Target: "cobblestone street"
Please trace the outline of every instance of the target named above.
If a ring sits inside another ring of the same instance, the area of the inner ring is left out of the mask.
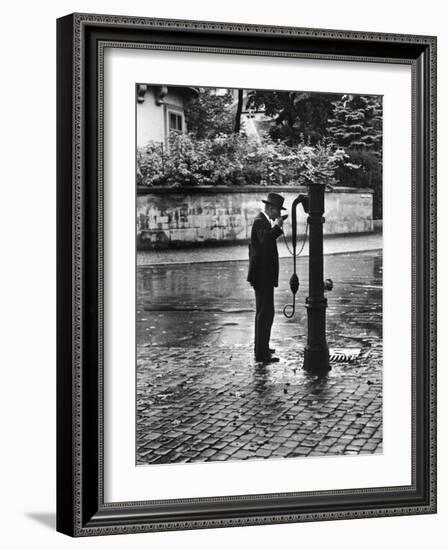
[[[298,265],[301,287],[297,296],[296,316],[290,320],[283,317],[282,308],[292,300],[289,290],[290,259],[281,258],[281,280],[275,297],[276,313],[271,341],[281,359],[280,363],[263,366],[253,360],[253,289],[244,281],[248,263],[243,261],[163,266],[139,267],[137,273],[137,464],[210,461],[369,453],[382,452],[382,257],[379,251],[325,256],[325,276],[334,279],[334,290],[327,295],[329,304],[327,313],[328,341],[330,348],[361,348],[361,356],[353,362],[334,363],[328,377],[320,379],[305,373],[301,367],[306,336],[306,313],[303,305],[307,290],[307,258],[299,258]]]

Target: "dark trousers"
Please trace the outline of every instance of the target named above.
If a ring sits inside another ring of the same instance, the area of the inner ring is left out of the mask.
[[[260,359],[265,358],[269,356],[269,343],[274,316],[274,286],[255,286],[256,307],[255,324],[255,358]]]

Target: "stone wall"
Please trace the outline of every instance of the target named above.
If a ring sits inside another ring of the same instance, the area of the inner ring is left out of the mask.
[[[216,187],[162,188],[137,188],[137,249],[147,249],[238,242],[243,242],[249,239],[253,219],[264,205],[261,201],[271,191],[277,192],[285,196],[285,206],[289,215],[291,204],[298,194],[308,192],[306,187],[246,187],[242,188]],[[372,208],[373,191],[369,189],[358,189],[339,187],[325,194],[326,206],[324,232],[328,234],[360,233],[373,231]],[[305,227],[306,217],[300,205],[297,210],[298,232]],[[290,227],[288,223],[285,233],[289,235]]]

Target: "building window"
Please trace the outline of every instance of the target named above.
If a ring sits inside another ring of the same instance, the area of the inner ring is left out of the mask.
[[[182,114],[180,114],[172,112],[168,112],[168,128],[169,132],[174,131],[181,133],[183,132],[183,119]]]

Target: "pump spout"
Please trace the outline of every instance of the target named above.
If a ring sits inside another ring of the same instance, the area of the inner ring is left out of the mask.
[[[303,194],[299,194],[293,202],[291,207],[292,229],[293,264],[293,274],[290,279],[290,287],[293,297],[293,301],[292,305],[286,305],[283,310],[285,317],[292,318],[295,313],[295,298],[299,288],[299,279],[296,272],[296,261],[297,253],[296,255],[297,239],[297,205],[300,203],[303,207],[305,212],[308,213],[309,197]]]
[[[305,213],[308,213],[308,209],[309,201],[308,196],[303,194],[299,194],[293,202],[291,207],[292,223],[292,242],[294,254],[294,262],[295,260],[295,254],[297,239],[297,206],[299,203],[303,205],[303,210],[304,208]]]

